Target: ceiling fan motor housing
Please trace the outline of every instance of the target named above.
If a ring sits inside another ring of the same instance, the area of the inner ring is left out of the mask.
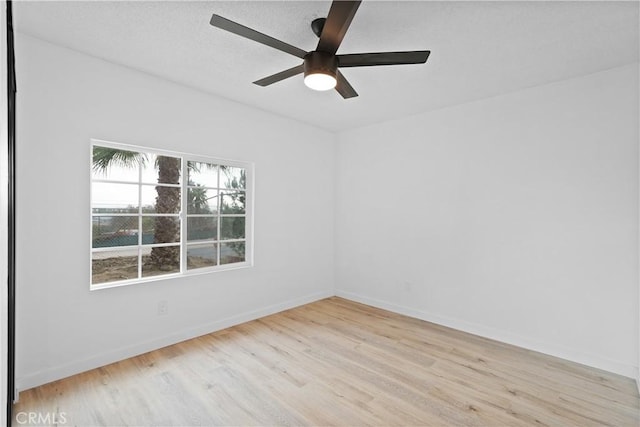
[[[321,51],[311,51],[304,58],[304,76],[306,77],[311,74],[315,74],[320,73],[329,75],[336,78],[338,63],[337,56]]]

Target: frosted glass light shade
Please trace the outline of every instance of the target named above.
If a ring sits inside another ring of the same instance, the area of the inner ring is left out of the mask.
[[[329,74],[321,73],[313,73],[305,76],[304,81],[305,85],[310,88],[314,90],[320,91],[324,91],[329,90],[335,88],[337,82],[335,78]]]

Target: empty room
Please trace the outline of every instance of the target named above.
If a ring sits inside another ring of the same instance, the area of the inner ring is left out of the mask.
[[[280,426],[636,426],[640,424],[639,99],[639,1],[238,1],[2,1],[2,104],[0,173],[1,329],[2,424],[17,426]]]

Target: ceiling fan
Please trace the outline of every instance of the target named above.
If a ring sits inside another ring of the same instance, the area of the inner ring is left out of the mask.
[[[311,23],[312,31],[320,38],[315,50],[308,52],[215,14],[211,18],[210,24],[216,27],[290,54],[303,60],[302,64],[258,80],[252,83],[261,86],[267,86],[293,76],[304,73],[304,81],[307,86],[316,90],[329,90],[335,88],[340,95],[345,99],[359,96],[338,68],[388,65],[413,64],[425,63],[430,53],[428,50],[414,51],[348,54],[336,54],[336,53],[362,0],[354,1],[333,0],[327,18],[318,18]]]

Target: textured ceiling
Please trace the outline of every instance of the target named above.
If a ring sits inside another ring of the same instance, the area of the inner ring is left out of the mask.
[[[299,64],[298,58],[210,26],[209,21],[213,12],[306,50],[313,50],[318,41],[308,25],[314,18],[326,16],[330,1],[277,1],[189,2],[185,1],[43,2],[20,1],[14,4],[14,22],[17,31],[220,96],[333,131],[349,129],[599,71],[635,62],[639,60],[639,2],[470,2],[400,1],[386,2],[365,0],[360,7],[338,53],[349,53],[428,49],[432,51],[427,64],[343,69],[343,73],[361,96],[345,101],[335,91],[315,92],[304,87],[301,75],[264,88],[253,85],[252,81]]]

